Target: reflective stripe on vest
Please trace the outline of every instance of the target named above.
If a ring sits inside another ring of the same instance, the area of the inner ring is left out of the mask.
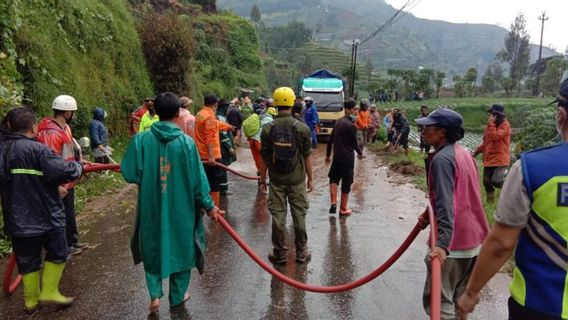
[[[18,174],[29,175],[42,176],[44,175],[42,171],[40,171],[32,169],[11,169],[11,174]]]
[[[521,232],[516,251],[516,264],[510,289],[513,299],[522,306],[537,312],[564,319],[568,319],[568,182],[568,144],[527,153],[520,156],[523,168],[523,179],[527,193],[531,200],[531,211],[528,223]]]

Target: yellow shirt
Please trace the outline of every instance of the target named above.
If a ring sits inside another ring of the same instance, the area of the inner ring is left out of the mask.
[[[143,132],[149,130],[152,125],[156,122],[159,121],[159,117],[156,113],[152,118],[149,113],[150,112],[146,112],[143,116],[140,121],[139,132]]]

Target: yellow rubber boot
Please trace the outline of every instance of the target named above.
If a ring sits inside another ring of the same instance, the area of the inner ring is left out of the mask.
[[[66,263],[57,264],[50,262],[46,261],[43,272],[42,282],[42,286],[41,291],[39,297],[39,303],[42,305],[49,305],[70,306],[73,302],[73,298],[63,296],[59,291],[59,283]]]
[[[34,272],[28,273],[23,275],[23,282],[24,294],[25,308],[28,313],[32,313],[36,311],[39,305],[40,285],[40,279],[39,270]]]

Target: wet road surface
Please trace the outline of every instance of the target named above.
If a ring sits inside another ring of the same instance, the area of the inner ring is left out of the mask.
[[[159,314],[160,319],[428,319],[422,308],[422,293],[425,276],[426,231],[422,233],[409,249],[393,267],[373,282],[349,292],[337,294],[323,294],[309,293],[294,289],[276,280],[255,264],[219,226],[206,219],[207,238],[206,271],[202,277],[194,269],[190,289],[191,299],[184,308],[170,310],[167,298],[167,280],[164,287],[165,296]],[[314,191],[310,196],[310,208],[307,218],[309,245],[313,259],[308,265],[297,265],[294,261],[292,221],[288,219],[289,264],[279,270],[289,276],[307,283],[326,285],[335,285],[355,280],[372,271],[392,254],[414,226],[418,213],[422,212],[427,201],[423,192],[407,184],[391,184],[387,175],[387,168],[382,166],[380,160],[370,153],[365,160],[356,162],[356,177],[350,201],[354,213],[351,217],[343,218],[328,214],[329,202],[327,174],[328,168],[324,163],[324,146],[320,145],[314,156],[316,182]],[[91,248],[69,262],[62,280],[61,291],[76,298],[74,306],[63,310],[43,310],[31,319],[146,319],[149,300],[142,266],[133,266],[129,243],[135,207],[135,188],[131,186],[104,199],[97,199],[89,205],[90,211],[81,218],[82,240],[90,244]],[[225,218],[264,259],[270,250],[270,217],[266,205],[266,196],[256,193],[257,183],[230,176],[230,187],[233,194],[224,199],[223,206],[229,210]],[[508,275],[501,273],[490,283],[472,319],[506,319],[506,307]],[[28,319],[22,310],[23,300],[21,287],[12,297],[0,295],[0,319]],[[255,172],[249,148],[240,148],[239,161],[231,167],[250,174]],[[0,262],[0,271],[3,275],[5,260]]]

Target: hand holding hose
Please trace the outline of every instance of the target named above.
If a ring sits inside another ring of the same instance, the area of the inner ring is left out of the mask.
[[[219,221],[219,217],[221,216],[222,217],[225,213],[225,211],[219,209],[219,208],[215,206],[207,212],[208,216],[213,220],[217,222]]]

